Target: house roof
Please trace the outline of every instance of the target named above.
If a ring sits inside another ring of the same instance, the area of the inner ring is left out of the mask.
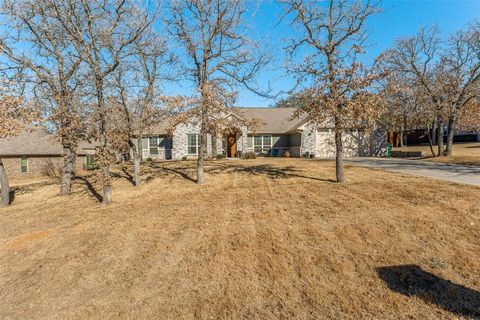
[[[42,127],[35,127],[30,129],[21,131],[18,135],[2,139],[0,139],[0,156],[44,156],[48,155],[59,156],[63,155],[63,149],[60,143],[56,142],[53,135],[44,128]],[[85,149],[91,149],[95,146],[87,142],[81,142],[77,150],[77,154],[81,155],[85,154]]]
[[[239,107],[232,110],[231,115],[238,116],[240,120],[259,120],[260,125],[254,129],[249,129],[249,131],[254,131],[257,133],[261,133],[280,134],[290,132],[298,128],[305,122],[303,117],[295,117],[295,108],[282,108],[260,107]],[[167,134],[168,128],[172,125],[169,118],[167,117],[162,121],[161,121],[153,128],[152,133],[157,134]]]
[[[256,108],[238,108],[237,110],[239,115],[245,119],[257,119],[261,121],[261,125],[255,129],[255,132],[262,133],[286,133],[295,130],[304,123],[304,117],[295,117],[295,108],[263,108],[260,107]]]

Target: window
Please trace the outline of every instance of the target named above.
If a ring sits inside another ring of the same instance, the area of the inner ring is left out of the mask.
[[[149,154],[152,155],[158,155],[158,148],[159,144],[158,141],[158,137],[154,136],[149,138]]]
[[[21,173],[28,173],[28,158],[26,157],[22,157],[21,160]]]
[[[272,138],[269,134],[264,136],[254,136],[254,149],[255,153],[268,153],[272,146]]]
[[[86,165],[85,165],[87,170],[89,170],[96,169],[95,156],[92,154],[87,154],[86,157]]]
[[[187,150],[188,154],[195,155],[199,154],[198,153],[199,137],[199,135],[197,134],[188,134],[187,137]]]

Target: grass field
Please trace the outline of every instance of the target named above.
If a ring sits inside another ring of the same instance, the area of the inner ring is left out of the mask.
[[[116,170],[113,188],[113,205],[99,210],[96,192],[99,188],[93,176],[77,179],[73,196],[57,196],[58,185],[47,185],[17,196],[13,205],[0,211],[0,319],[11,319],[262,319],[454,319],[480,316],[480,188],[357,167],[347,167],[348,182],[335,184],[333,162],[292,159],[258,159],[207,162],[207,183],[200,186],[193,182],[194,161],[156,163],[144,168],[146,183],[135,189],[131,184],[128,170]]]
[[[457,164],[472,165],[476,165],[480,166],[480,142],[473,143],[464,143],[454,144],[453,149],[453,154],[448,157],[432,157],[429,145],[415,146],[408,146],[400,148],[394,148],[394,150],[411,151],[424,151],[426,155],[425,160],[437,162]],[[435,153],[437,151],[436,146],[434,146]]]

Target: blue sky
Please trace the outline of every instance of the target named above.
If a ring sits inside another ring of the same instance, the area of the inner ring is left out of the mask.
[[[432,0],[428,1],[402,0],[385,0],[382,4],[383,12],[372,18],[369,23],[370,36],[368,41],[370,45],[365,60],[372,60],[385,49],[392,45],[397,38],[414,34],[419,27],[435,24],[439,27],[444,37],[475,20],[480,20],[480,0],[462,1]],[[282,39],[291,31],[283,24],[278,24],[278,20],[281,13],[281,6],[272,0],[264,0],[260,5],[252,21],[252,36],[262,39],[269,39],[276,57],[277,63],[261,73],[258,83],[266,85],[269,81],[272,88],[276,90],[288,90],[292,85],[292,79],[282,77],[284,71],[281,68],[284,56],[282,52]],[[245,90],[240,90],[238,102],[239,106],[271,106],[275,101],[265,99]]]

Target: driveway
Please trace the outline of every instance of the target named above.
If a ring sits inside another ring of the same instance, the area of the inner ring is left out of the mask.
[[[384,170],[431,178],[444,180],[459,183],[480,186],[480,167],[476,166],[460,165],[437,163],[417,160],[377,158],[354,158],[346,160],[346,164],[384,169]]]

